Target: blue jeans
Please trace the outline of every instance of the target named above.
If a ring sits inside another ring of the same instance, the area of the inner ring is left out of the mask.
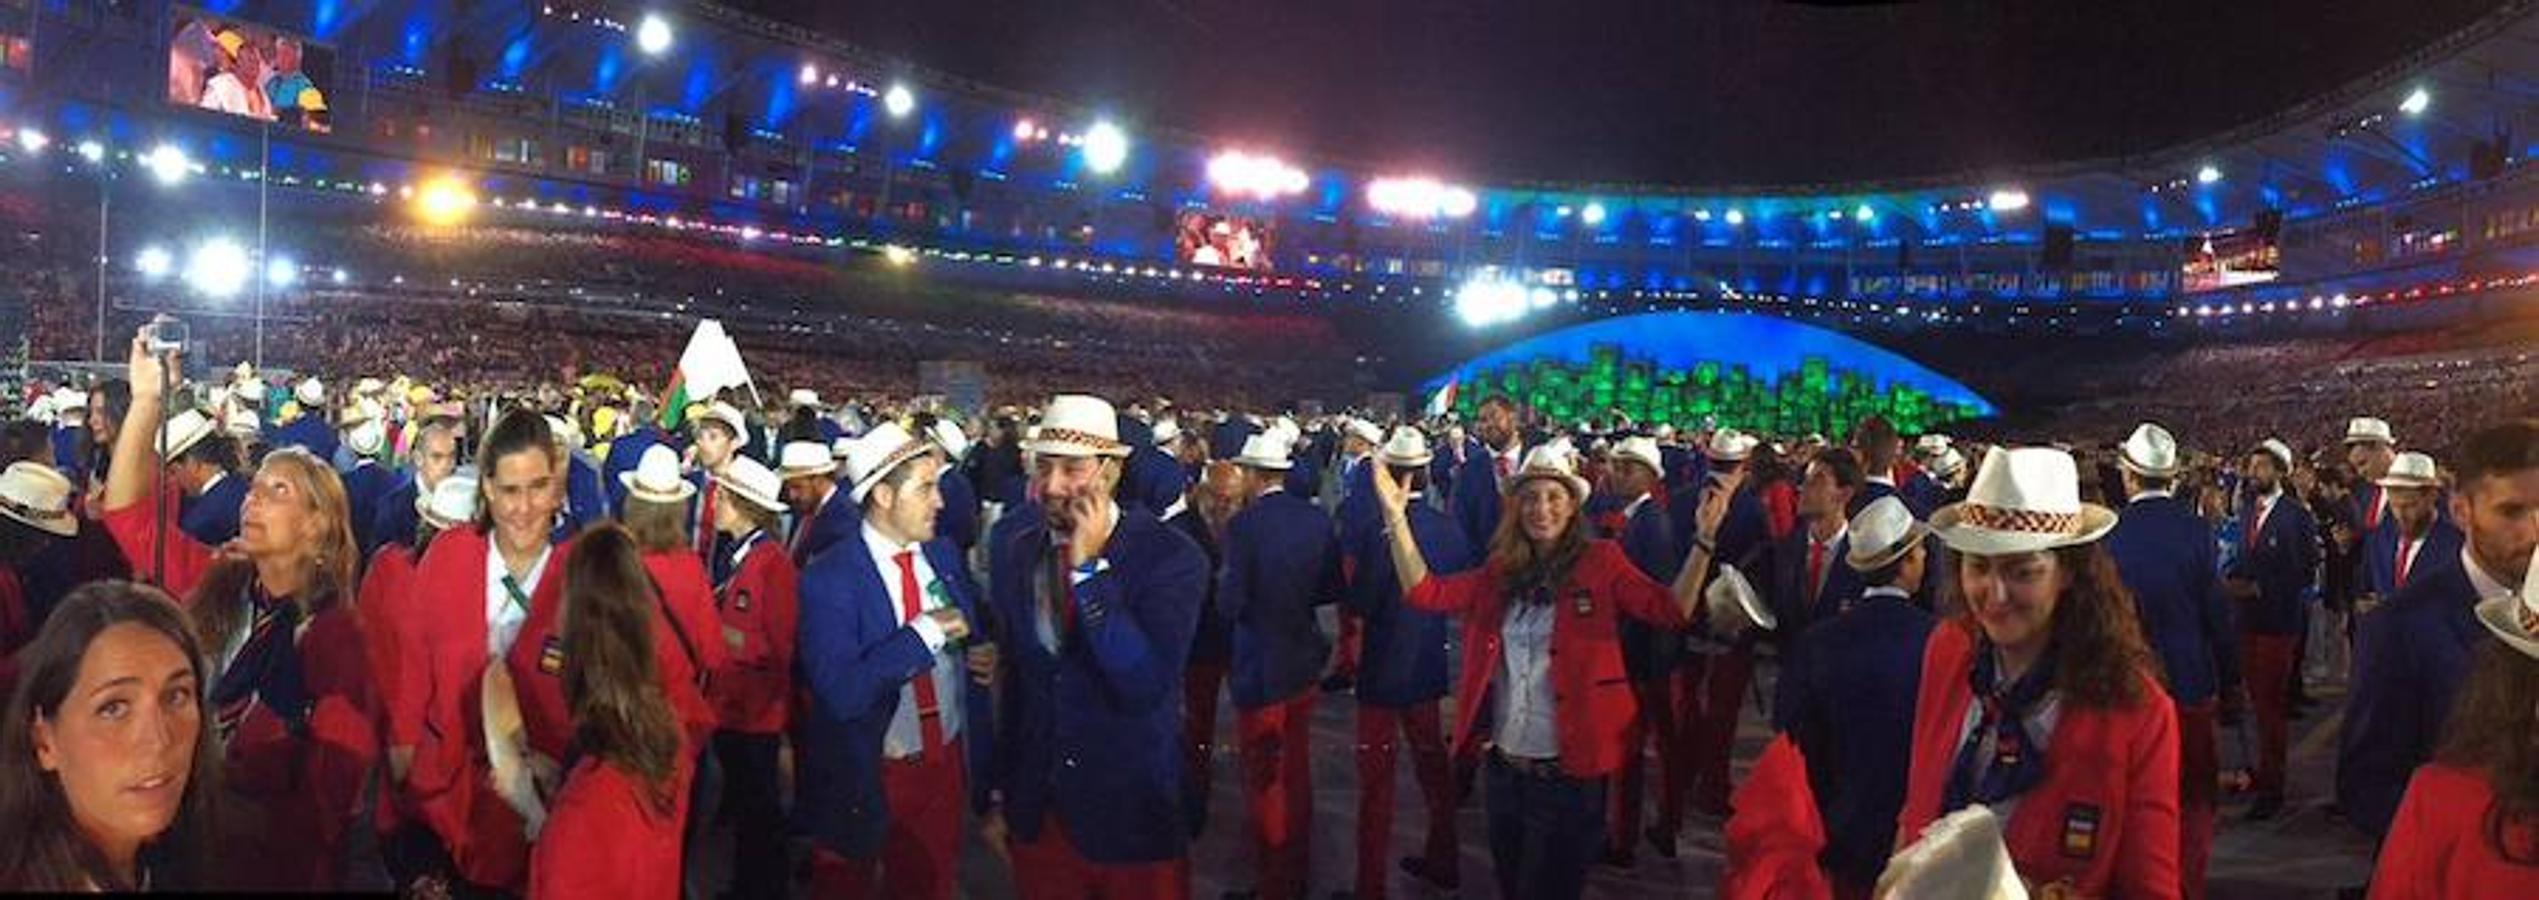
[[[1562,900],[1581,896],[1588,870],[1599,857],[1605,837],[1607,780],[1524,773],[1493,755],[1485,767],[1489,843],[1501,896],[1510,900]]]

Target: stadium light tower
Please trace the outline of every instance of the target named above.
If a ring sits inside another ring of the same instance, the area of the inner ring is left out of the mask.
[[[1607,209],[1599,202],[1590,202],[1583,207],[1580,212],[1581,221],[1588,226],[1597,226],[1602,224],[1607,217]]]
[[[172,144],[160,144],[143,161],[162,184],[173,185],[183,181],[192,171],[192,162],[183,149]]]
[[[2429,92],[2425,88],[2419,87],[2412,90],[2402,101],[2399,106],[2400,111],[2411,116],[2420,115],[2429,108],[2431,100]]]
[[[1086,132],[1082,141],[1081,152],[1087,167],[1097,174],[1110,174],[1117,171],[1125,162],[1129,152],[1129,140],[1125,132],[1114,124],[1106,120],[1097,122]]]
[[[647,55],[657,56],[669,50],[674,40],[674,33],[668,22],[656,13],[646,13],[636,28],[635,37],[638,48]]]
[[[916,105],[915,95],[905,84],[895,83],[887,89],[882,99],[885,110],[893,118],[903,118],[913,111]]]
[[[2210,164],[2205,164],[2197,172],[2195,178],[2198,184],[2207,185],[2219,182],[2223,177],[2223,173],[2217,166]]]
[[[204,296],[214,299],[225,299],[234,296],[247,285],[253,274],[253,268],[248,252],[234,240],[219,236],[197,246],[190,257],[183,275],[186,283]]]

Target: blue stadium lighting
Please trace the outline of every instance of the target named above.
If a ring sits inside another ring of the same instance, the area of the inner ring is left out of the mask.
[[[1693,214],[1696,221],[1701,222],[1709,222],[1713,217],[1712,212],[1706,208],[1696,210]]]
[[[1732,208],[1727,211],[1724,216],[1726,223],[1732,226],[1740,226],[1744,224],[1746,220],[1746,216],[1741,210]]]
[[[266,271],[266,279],[269,284],[278,288],[288,288],[298,280],[300,269],[296,262],[287,257],[276,257],[267,264]]]
[[[801,68],[798,75],[798,83],[806,87],[813,86],[819,81],[821,73],[816,65],[806,63]]]
[[[93,140],[85,140],[78,144],[76,149],[78,154],[85,160],[91,163],[100,163],[105,157],[105,147],[100,142]]]
[[[2031,202],[2031,198],[2025,191],[2016,189],[2000,189],[1992,192],[1987,200],[1987,207],[1994,212],[2010,212],[2027,208]]]

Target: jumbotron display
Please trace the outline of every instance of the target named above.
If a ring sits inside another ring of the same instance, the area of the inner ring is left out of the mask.
[[[1528,339],[1473,360],[1429,384],[1433,407],[1453,408],[1469,418],[1488,395],[1500,392],[1557,422],[1602,419],[1616,411],[1643,425],[1666,424],[1686,428],[1709,424],[1773,434],[1840,433],[1867,414],[1880,414],[1910,434],[1996,414],[1995,405],[1970,389],[1905,358],[1841,334],[1776,317],[1688,312],[1641,315],[1588,323]]]

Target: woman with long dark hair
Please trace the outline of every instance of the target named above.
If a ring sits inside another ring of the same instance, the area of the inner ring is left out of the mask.
[[[216,549],[197,542],[176,526],[173,496],[152,490],[163,459],[156,443],[174,444],[176,436],[162,437],[163,376],[179,369],[176,354],[154,354],[137,334],[129,356],[132,402],[118,437],[101,520],[142,576],[177,597],[217,664],[206,692],[217,714],[214,725],[226,759],[225,784],[234,808],[224,823],[224,852],[259,864],[238,869],[256,887],[323,890],[341,885],[357,805],[377,754],[370,675],[353,603],[359,563],[345,490],[331,466],[303,449],[285,448],[268,454],[255,471],[241,508],[239,537]]]
[[[1689,628],[1711,566],[1712,541],[1737,477],[1702,501],[1690,557],[1671,587],[1648,579],[1614,541],[1590,539],[1581,508],[1590,492],[1566,446],[1557,443],[1533,450],[1513,477],[1482,566],[1453,575],[1433,574],[1408,522],[1405,487],[1382,465],[1372,472],[1392,561],[1409,607],[1462,618],[1464,654],[1453,745],[1459,758],[1485,754],[1490,843],[1500,891],[1510,898],[1575,898],[1604,843],[1607,778],[1622,766],[1624,736],[1637,712],[1616,634],[1622,616],[1674,631]],[[1475,727],[1491,697],[1489,734]]]
[[[2180,895],[2179,728],[2127,593],[2100,541],[2116,520],[2112,510],[2080,501],[2076,464],[2068,453],[2048,447],[1988,450],[1966,500],[1934,512],[1932,529],[1959,558],[1949,606],[1965,610],[1934,628],[1924,651],[1906,795],[1895,838],[1899,847],[1913,842],[1931,822],[1968,805],[1986,805],[2003,821],[2005,844],[2021,878],[2038,888],[2087,896],[2176,897]]]
[[[2518,598],[2506,596],[2485,601],[2476,608],[2476,618],[2496,639],[2479,648],[2474,666],[2453,708],[2443,742],[2430,763],[2416,770],[2383,845],[2369,895],[2376,900],[2452,898],[2520,898],[2539,896],[2539,554],[2534,554],[2534,565]]]
[[[681,846],[692,754],[661,682],[654,647],[658,596],[638,545],[624,529],[605,524],[579,535],[564,570],[563,655],[574,663],[564,669],[565,690],[572,717],[575,758],[571,759],[533,852],[528,897],[677,898],[681,889]]]
[[[0,892],[127,891],[190,887],[188,876],[203,876],[219,782],[219,753],[213,743],[205,661],[183,611],[155,588],[120,581],[93,583],[69,595],[19,656],[24,675],[0,724],[0,820],[8,823],[9,839],[0,842]]]

